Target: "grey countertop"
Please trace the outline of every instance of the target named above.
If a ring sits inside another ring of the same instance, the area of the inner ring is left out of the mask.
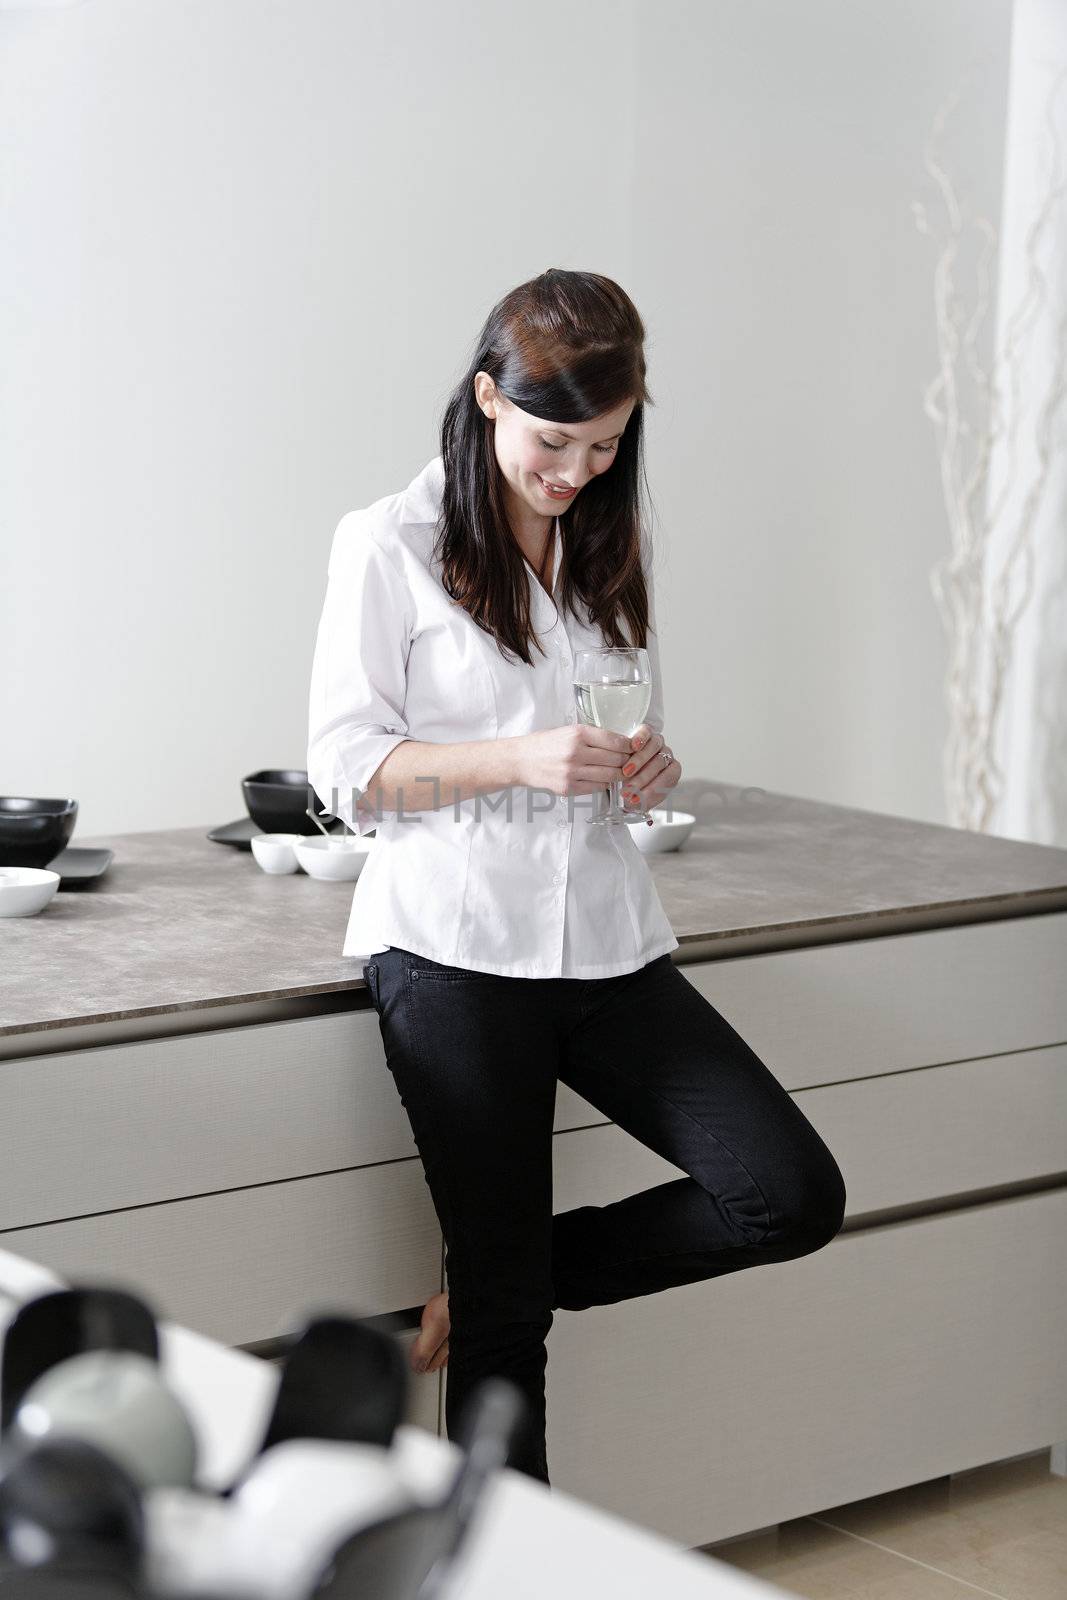
[[[1,920],[0,1036],[152,1017],[260,1001],[343,994],[364,988],[360,963],[340,956],[354,885],[316,881],[306,875],[269,876],[247,851],[208,841],[206,826],[74,839],[75,845],[106,845],[116,853],[107,873],[86,888],[60,890],[41,914]],[[682,851],[647,857],[664,907],[680,943],[675,960],[710,958],[1067,909],[1067,851],[763,791],[720,784],[694,799],[675,791],[675,806],[695,812],[699,820]]]

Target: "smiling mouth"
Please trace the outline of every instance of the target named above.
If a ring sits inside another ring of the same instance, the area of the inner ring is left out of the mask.
[[[573,487],[558,486],[550,484],[542,478],[540,474],[535,474],[544,491],[553,499],[563,499],[570,498],[577,490]]]

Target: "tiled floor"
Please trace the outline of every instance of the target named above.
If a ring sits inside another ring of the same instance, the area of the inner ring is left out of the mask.
[[[781,1524],[768,1533],[705,1548],[719,1560],[773,1582],[807,1600],[974,1600],[981,1595],[1001,1600],[1064,1600],[1067,1595],[1067,1479],[1049,1473],[1049,1451],[1041,1451],[838,1507]]]

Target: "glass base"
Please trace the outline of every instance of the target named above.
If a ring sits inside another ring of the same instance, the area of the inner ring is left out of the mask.
[[[649,812],[640,808],[628,810],[614,798],[610,790],[604,790],[599,796],[598,802],[587,821],[594,824],[618,825],[650,821]]]

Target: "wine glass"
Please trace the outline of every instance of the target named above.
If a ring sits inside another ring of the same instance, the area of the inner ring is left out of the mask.
[[[644,720],[651,700],[652,683],[649,659],[645,648],[604,647],[577,650],[575,658],[574,688],[579,718],[583,724],[605,728],[631,737]],[[605,806],[598,792],[599,803],[588,821],[601,824],[629,823],[648,815],[640,810],[626,811],[622,802],[622,779],[618,776],[609,787],[609,803]]]

